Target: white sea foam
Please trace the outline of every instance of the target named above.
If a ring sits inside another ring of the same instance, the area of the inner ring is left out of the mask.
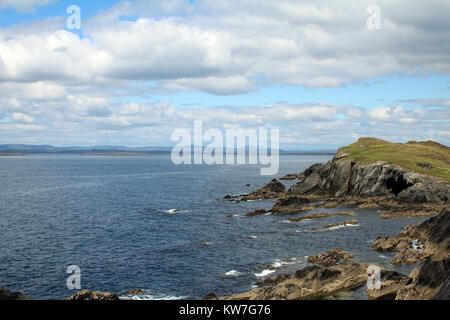
[[[257,277],[264,277],[275,272],[275,270],[272,270],[267,269],[263,270],[263,271],[259,273],[258,273],[253,274]]]
[[[226,276],[237,276],[241,275],[241,272],[239,272],[235,270],[232,270],[225,273]]]
[[[157,210],[162,213],[170,214],[173,215],[171,214],[182,213],[187,212],[187,210],[183,210],[175,208],[170,208],[172,209],[161,210]]]
[[[188,297],[182,296],[175,296],[163,294],[145,293],[144,294],[140,294],[127,296],[120,296],[119,299],[122,300],[180,300],[185,299]]]
[[[280,268],[283,264],[281,261],[277,260],[270,266],[273,268]]]
[[[360,225],[358,224],[342,224],[344,225],[339,225],[327,228],[325,229],[330,230],[335,230],[344,228],[349,227],[356,227]]]

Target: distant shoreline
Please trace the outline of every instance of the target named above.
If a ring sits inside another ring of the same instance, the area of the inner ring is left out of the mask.
[[[23,156],[26,154],[20,153],[0,153],[0,156]]]
[[[149,155],[146,153],[128,153],[125,152],[121,153],[88,153],[82,154],[87,156],[94,155],[116,155],[120,156],[122,155],[131,156],[129,155],[136,156],[142,156]]]

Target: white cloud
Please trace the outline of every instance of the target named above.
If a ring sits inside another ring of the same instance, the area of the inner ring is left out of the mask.
[[[19,11],[26,12],[30,12],[34,11],[35,7],[38,6],[44,6],[56,1],[57,0],[0,0],[0,10],[4,8],[11,7]]]
[[[83,31],[87,38],[80,39],[74,34],[60,29],[19,32],[10,28],[0,29],[0,80],[23,81],[56,80],[70,82],[76,80],[95,84],[104,81],[157,81],[163,89],[172,88],[176,90],[200,90],[216,94],[227,94],[249,92],[255,89],[255,78],[262,75],[268,83],[299,85],[311,87],[336,87],[363,79],[399,72],[415,74],[450,73],[450,42],[450,21],[441,13],[450,11],[450,2],[438,1],[432,6],[427,6],[420,1],[397,1],[394,6],[390,0],[378,1],[384,18],[381,30],[374,32],[366,29],[366,9],[370,1],[349,1],[345,6],[339,1],[241,1],[224,1],[220,2],[198,1],[194,4],[175,0],[168,3],[156,2],[145,11],[146,1],[128,2],[121,3],[85,22]],[[142,17],[134,21],[123,21],[118,18],[136,13]],[[438,24],[443,27],[437,32],[433,24]],[[397,7],[405,7],[402,12]]]
[[[30,116],[22,113],[13,113],[12,116],[12,118],[14,122],[23,123],[33,123],[34,121],[33,117]]]
[[[402,105],[384,105],[368,110],[354,106],[343,106],[330,103],[288,104],[242,107],[225,106],[208,108],[200,107],[176,108],[168,100],[145,103],[129,102],[137,95],[148,98],[147,94],[197,91],[220,95],[242,94],[257,91],[261,85],[296,85],[310,87],[336,87],[394,73],[421,75],[450,73],[450,21],[446,14],[450,9],[450,2],[437,0],[431,5],[419,0],[377,1],[382,13],[382,30],[372,31],[366,29],[366,8],[372,1],[307,0],[302,2],[291,0],[269,1],[212,1],[198,0],[193,3],[187,0],[153,1],[138,0],[133,2],[122,2],[83,22],[83,38],[64,29],[64,16],[0,29],[0,96],[2,139],[35,139],[26,130],[40,131],[42,139],[55,143],[77,139],[81,142],[142,140],[142,144],[149,144],[153,141],[166,141],[175,126],[189,127],[193,120],[202,120],[214,127],[275,125],[284,128],[285,143],[292,141],[326,141],[331,144],[340,145],[355,137],[370,135],[395,139],[410,137],[418,140],[432,136],[436,126],[448,127],[448,99],[420,99],[399,101]],[[50,3],[43,1],[0,1],[0,8],[13,5],[16,9],[25,10]],[[139,19],[126,21],[131,15],[137,15]],[[274,102],[286,97],[273,97]],[[414,109],[405,107],[413,103]]]

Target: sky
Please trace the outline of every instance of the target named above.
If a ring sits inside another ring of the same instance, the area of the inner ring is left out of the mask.
[[[450,145],[450,0],[328,0],[224,0],[220,1],[204,0],[67,1],[59,0],[0,0],[0,143],[49,144],[60,146],[120,145],[135,146],[172,146],[171,133],[182,127],[192,131],[195,121],[201,120],[205,129],[278,128],[280,132],[280,147],[284,149],[318,150],[336,148],[368,136],[398,142],[433,140]],[[73,11],[66,11],[73,4],[80,8],[80,28],[73,28]],[[370,9],[374,4],[378,10],[378,15]]]

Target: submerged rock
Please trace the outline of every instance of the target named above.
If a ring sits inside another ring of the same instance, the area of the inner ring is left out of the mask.
[[[252,212],[248,212],[245,216],[257,216],[262,215],[267,213],[268,212],[264,209],[256,209],[256,210]]]
[[[299,222],[303,220],[322,219],[333,216],[335,216],[335,214],[323,213],[318,213],[316,214],[306,215],[296,218],[291,218],[287,219],[287,221],[292,222]]]

